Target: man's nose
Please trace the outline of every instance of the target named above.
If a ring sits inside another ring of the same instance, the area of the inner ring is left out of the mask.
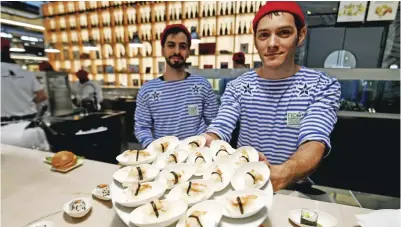
[[[278,46],[279,38],[274,34],[272,35],[271,35],[268,41],[268,49],[271,49],[269,50],[273,49],[278,48]]]

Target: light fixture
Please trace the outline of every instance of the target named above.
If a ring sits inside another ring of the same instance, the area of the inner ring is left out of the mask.
[[[0,35],[1,37],[6,38],[13,38],[13,36],[11,34],[3,32],[1,32]]]
[[[133,48],[137,47],[140,48],[144,47],[144,46],[141,40],[136,32],[135,32],[133,36],[133,39],[130,41],[129,46]]]
[[[15,54],[11,54],[10,58],[11,57],[13,59],[30,60],[46,61],[49,60],[47,57],[41,57],[30,54],[25,54],[21,55]]]
[[[92,40],[88,41],[85,41],[83,45],[84,45],[83,48],[84,50],[91,51],[97,51],[99,48],[94,44]]]
[[[51,44],[46,45],[45,52],[50,53],[58,53],[61,51],[57,49],[50,43]]]
[[[21,22],[11,20],[0,18],[0,23],[2,23],[18,26],[31,28],[40,30],[44,30],[46,29],[42,26],[35,25]]]
[[[23,45],[19,43],[15,43],[13,41],[9,50],[12,52],[25,52],[25,49]]]
[[[312,13],[312,12],[308,10],[307,13],[307,15],[311,15]]]
[[[196,27],[194,26],[192,26],[191,29],[191,41],[193,44],[197,44],[201,43],[200,37],[199,36],[196,31]]]

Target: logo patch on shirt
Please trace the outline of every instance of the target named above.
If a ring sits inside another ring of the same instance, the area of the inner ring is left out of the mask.
[[[190,87],[191,89],[192,94],[199,94],[201,89],[201,88],[202,87],[197,84],[194,85]]]
[[[305,83],[299,87],[297,87],[298,93],[298,97],[303,96],[309,96],[310,91],[311,87],[308,87],[307,83]]]
[[[292,127],[299,127],[302,119],[304,115],[304,113],[302,112],[287,112],[287,126]]]
[[[160,98],[160,93],[156,91],[155,91],[151,93],[151,98],[155,101],[159,100]]]
[[[243,86],[243,93],[246,94],[253,95],[252,90],[253,92],[253,89],[255,88],[251,87],[250,83],[247,83],[247,84]]]
[[[195,103],[195,105],[188,105],[188,112],[189,116],[195,116],[199,115],[198,107]]]

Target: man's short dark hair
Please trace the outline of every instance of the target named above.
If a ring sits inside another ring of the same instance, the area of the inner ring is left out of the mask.
[[[165,41],[166,42],[168,36],[172,34],[177,34],[181,32],[185,34],[187,38],[188,48],[189,50],[190,46],[190,42],[191,38],[189,34],[188,34],[182,29],[178,27],[173,27],[175,28],[172,28],[166,31],[163,37],[162,38],[161,42],[163,49],[165,45]]]

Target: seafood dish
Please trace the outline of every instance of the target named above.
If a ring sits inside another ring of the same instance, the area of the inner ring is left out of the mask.
[[[128,158],[133,158],[136,160],[134,161],[139,161],[140,158],[147,158],[151,156],[151,155],[148,151],[144,150],[128,150],[123,153],[123,157]]]
[[[213,172],[211,174],[211,180],[215,181],[216,182],[223,182],[223,176],[222,171],[218,168]]]
[[[154,216],[157,218],[158,218],[162,215],[166,213],[167,213],[168,209],[168,204],[165,202],[157,199],[152,201],[148,204],[146,206],[146,210],[148,215],[153,216]]]
[[[180,183],[183,175],[183,171],[181,172],[170,171],[167,175],[166,178],[167,176],[167,184],[169,188],[170,188],[179,183]]]
[[[255,185],[259,184],[259,182],[263,182],[264,180],[264,179],[263,175],[257,172],[253,169],[252,170],[246,173],[245,176],[245,185],[249,187],[253,187]]]
[[[241,214],[244,214],[244,211],[249,205],[252,201],[258,198],[256,195],[246,195],[244,196],[238,196],[234,199],[236,200],[231,200],[231,202],[230,202],[232,206],[238,208],[240,210]]]
[[[185,227],[207,227],[202,225],[201,217],[207,214],[207,211],[194,211],[188,216],[185,222]]]
[[[128,175],[129,177],[137,179],[138,181],[142,181],[145,177],[146,179],[146,169],[139,167],[141,166],[136,166],[138,167],[131,169],[131,170]]]
[[[152,189],[152,185],[148,183],[136,183],[129,187],[128,190],[129,194],[133,197],[139,196],[142,193],[146,191],[148,191]]]

